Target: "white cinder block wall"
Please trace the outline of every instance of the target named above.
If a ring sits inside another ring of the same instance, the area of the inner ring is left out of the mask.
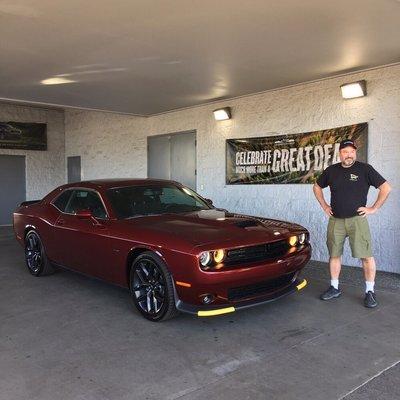
[[[26,156],[26,196],[27,200],[40,199],[55,187],[65,183],[65,146],[64,123],[64,111],[51,110],[40,108],[0,103],[0,121],[4,122],[11,121],[16,122],[39,123],[47,123],[47,139],[48,151],[0,149],[0,155],[22,155]]]
[[[147,171],[147,141],[146,137],[147,127],[147,118],[123,115],[112,113],[77,110],[65,110],[65,126],[68,133],[66,137],[66,156],[81,156],[82,180],[116,177],[146,177]]]
[[[197,191],[206,197],[213,199],[216,206],[243,213],[294,221],[310,229],[313,245],[313,259],[326,261],[328,256],[325,244],[325,233],[327,220],[313,196],[311,185],[225,185],[225,140],[229,138],[252,137],[305,132],[342,126],[362,122],[369,122],[369,161],[392,185],[394,189],[387,203],[378,213],[369,218],[374,240],[378,269],[400,273],[400,247],[397,243],[400,223],[399,189],[400,173],[400,65],[350,75],[234,99],[146,118],[87,111],[65,111],[66,156],[82,155],[83,178],[124,177],[145,177],[147,172],[146,145],[146,136],[192,130],[197,130]],[[361,79],[367,79],[368,97],[343,101],[339,88],[341,84]],[[218,123],[213,119],[212,110],[221,106],[232,106],[233,120]],[[347,248],[343,262],[349,265],[358,265],[357,260],[352,259]],[[372,188],[370,192],[370,205],[378,193]]]

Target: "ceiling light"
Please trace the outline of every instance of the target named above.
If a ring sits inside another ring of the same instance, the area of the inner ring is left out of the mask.
[[[64,84],[73,83],[77,81],[72,80],[62,77],[55,77],[53,78],[46,79],[41,81],[41,84],[46,85],[53,85]]]
[[[217,109],[213,111],[215,120],[219,121],[223,120],[227,120],[231,119],[231,108],[229,107],[223,107],[225,108]]]
[[[346,99],[348,99],[366,96],[367,92],[366,87],[366,83],[365,79],[360,81],[346,84],[342,85],[341,86],[342,97]]]

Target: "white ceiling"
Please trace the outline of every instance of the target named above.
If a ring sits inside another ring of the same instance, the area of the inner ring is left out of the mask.
[[[0,0],[0,98],[106,110],[146,115],[266,90],[376,66],[400,62],[400,0],[338,0],[332,1],[310,0],[142,0],[63,0]],[[53,77],[62,77],[76,82],[60,85],[42,85],[41,81]]]

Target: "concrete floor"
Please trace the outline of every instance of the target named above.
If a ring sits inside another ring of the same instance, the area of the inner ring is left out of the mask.
[[[64,270],[50,277],[34,278],[25,269],[22,249],[7,231],[3,230],[0,237],[0,399],[5,400],[26,400],[180,399],[184,400],[201,399],[263,399],[343,399],[350,400],[369,399],[400,400],[400,297],[398,276],[383,274],[381,280],[392,282],[377,292],[380,305],[375,311],[362,307],[363,287],[351,285],[353,275],[360,279],[360,270],[350,269],[344,273],[343,297],[327,304],[318,300],[319,293],[326,288],[326,266],[314,263],[306,269],[305,276],[309,278],[309,285],[299,293],[270,304],[224,316],[208,319],[199,319],[187,315],[159,324],[150,323],[133,311],[126,291]]]

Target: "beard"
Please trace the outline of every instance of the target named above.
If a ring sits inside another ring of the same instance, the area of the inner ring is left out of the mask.
[[[347,166],[351,166],[354,162],[355,161],[354,158],[350,157],[348,157],[343,160],[343,164],[345,164]]]

